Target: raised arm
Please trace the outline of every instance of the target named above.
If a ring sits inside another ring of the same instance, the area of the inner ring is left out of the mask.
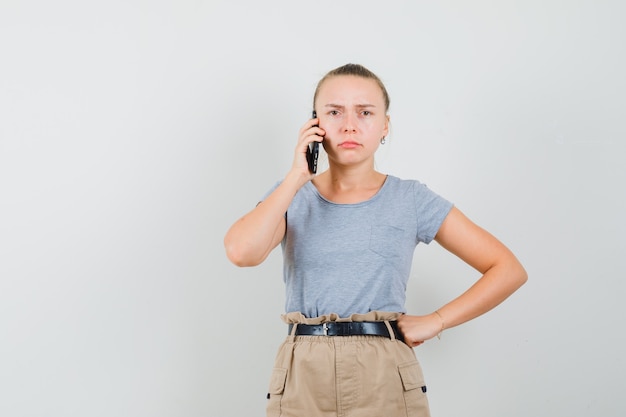
[[[442,224],[435,239],[441,245],[481,273],[482,275],[467,291],[435,312],[425,316],[403,316],[399,323],[409,345],[416,346],[440,333],[441,330],[459,325],[479,316],[494,308],[508,297],[527,281],[527,273],[516,257],[508,248],[492,235],[472,222],[458,208],[453,208]]]
[[[225,235],[224,244],[228,259],[239,267],[254,266],[262,263],[283,238],[286,228],[285,214],[293,198],[298,190],[314,176],[309,171],[305,155],[309,143],[313,141],[322,141],[324,130],[314,126],[318,123],[318,119],[311,119],[301,128],[292,168],[278,187],[263,201],[252,210],[234,223]]]
[[[284,215],[290,203],[298,188],[293,182],[287,179],[279,185],[275,191],[248,213],[235,222],[228,231],[224,239],[224,243],[228,259],[237,266],[255,266],[262,263],[284,237],[286,221]]]

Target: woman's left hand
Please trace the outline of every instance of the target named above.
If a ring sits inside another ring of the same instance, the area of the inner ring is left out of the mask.
[[[440,333],[442,326],[442,319],[435,313],[423,316],[402,315],[397,319],[398,327],[405,339],[405,343],[409,346],[414,347],[421,345],[425,341],[434,337]]]

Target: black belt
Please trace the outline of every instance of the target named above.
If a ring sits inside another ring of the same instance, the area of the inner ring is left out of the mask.
[[[295,335],[316,336],[339,336],[368,335],[379,336],[391,338],[391,336],[385,322],[327,322],[322,324],[316,325],[298,324]],[[390,325],[394,333],[395,338],[401,341],[405,341],[397,326],[397,321],[389,321]],[[293,328],[293,324],[289,324],[288,331],[290,335]]]

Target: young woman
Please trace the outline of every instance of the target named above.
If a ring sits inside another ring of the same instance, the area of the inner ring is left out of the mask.
[[[301,129],[292,166],[285,178],[273,187],[255,208],[232,225],[224,239],[227,257],[238,266],[259,265],[278,244],[282,243],[286,292],[286,314],[282,317],[288,325],[288,335],[278,352],[268,394],[267,415],[288,417],[317,416],[429,416],[426,388],[420,367],[412,348],[438,335],[445,329],[459,325],[492,309],[519,288],[528,279],[525,270],[513,254],[493,236],[473,223],[449,202],[415,180],[403,180],[374,170],[374,154],[389,132],[389,97],[381,80],[362,65],[348,64],[330,71],[319,83],[312,102],[318,118],[308,120]],[[468,290],[431,314],[420,316],[405,314],[405,290],[416,244],[433,240],[483,274]],[[309,171],[306,155],[309,144],[320,141],[328,156],[329,168],[317,176]]]

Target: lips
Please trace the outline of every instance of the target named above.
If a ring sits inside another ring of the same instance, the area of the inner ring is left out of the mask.
[[[352,149],[358,147],[360,147],[360,145],[358,142],[350,141],[344,141],[338,145],[339,147],[347,149]]]

